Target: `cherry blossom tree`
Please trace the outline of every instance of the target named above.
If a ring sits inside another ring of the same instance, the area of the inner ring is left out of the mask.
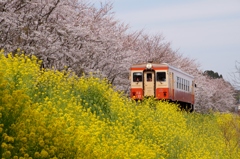
[[[206,76],[202,76],[200,72],[198,78],[196,78],[197,85],[196,92],[196,110],[200,112],[219,111],[223,112],[230,111],[234,108],[236,102],[234,96],[234,89],[230,83],[225,81],[221,78],[217,79],[212,79]]]

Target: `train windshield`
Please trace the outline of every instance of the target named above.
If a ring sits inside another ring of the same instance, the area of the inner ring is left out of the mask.
[[[161,81],[162,82],[166,81],[166,72],[157,72],[157,81]]]
[[[134,72],[133,75],[133,82],[142,82],[142,72]]]

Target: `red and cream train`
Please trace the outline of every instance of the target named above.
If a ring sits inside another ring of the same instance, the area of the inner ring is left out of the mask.
[[[181,108],[191,111],[195,110],[194,109],[194,88],[195,86],[194,81],[194,77],[184,72],[179,69],[169,65],[165,63],[159,64],[148,62],[150,63],[136,64],[131,66],[130,71],[131,88],[130,89],[130,96],[132,99],[139,100],[143,99],[145,97],[152,96],[158,99],[165,99],[170,101],[179,103],[181,106]]]

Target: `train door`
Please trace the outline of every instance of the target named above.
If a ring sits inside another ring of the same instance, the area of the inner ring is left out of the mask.
[[[174,73],[173,72],[169,72],[169,98],[173,100],[174,100]]]
[[[144,74],[144,96],[154,96],[155,94],[155,82],[154,78],[155,79],[154,75],[154,71],[145,71]]]

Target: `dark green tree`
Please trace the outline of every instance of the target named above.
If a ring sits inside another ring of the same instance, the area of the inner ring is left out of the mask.
[[[220,74],[219,76],[218,72],[215,72],[211,70],[206,70],[205,72],[204,70],[204,75],[209,76],[211,78],[215,79],[219,78],[223,78],[224,77]]]

